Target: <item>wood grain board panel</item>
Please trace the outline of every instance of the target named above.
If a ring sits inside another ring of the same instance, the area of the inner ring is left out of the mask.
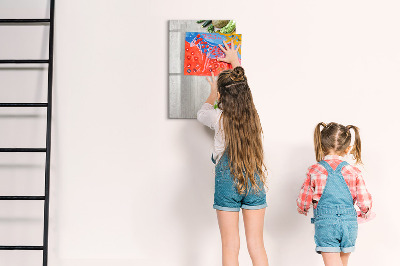
[[[206,100],[210,92],[210,87],[205,77],[201,76],[185,76],[183,72],[184,54],[185,32],[195,31],[200,32],[207,32],[206,28],[202,28],[201,24],[197,24],[195,20],[170,20],[169,23],[169,101],[168,118],[196,118],[197,111]]]

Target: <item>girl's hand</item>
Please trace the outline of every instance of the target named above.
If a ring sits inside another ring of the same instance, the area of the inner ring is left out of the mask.
[[[297,210],[299,214],[303,214],[303,215],[307,216],[307,212],[304,211],[299,208],[297,208]]]
[[[211,87],[211,94],[215,94],[216,96],[217,92],[217,80],[214,75],[214,72],[212,72],[212,75],[211,80],[207,77],[206,77]]]
[[[239,60],[238,57],[238,51],[240,47],[240,43],[235,50],[233,40],[231,40],[231,47],[229,47],[227,43],[224,40],[223,42],[225,47],[221,46],[223,45],[218,45],[220,48],[225,54],[225,58],[220,57],[216,60],[232,64],[232,67],[235,68],[236,66],[240,66]]]
[[[218,91],[217,80],[214,75],[214,72],[212,72],[212,75],[211,80],[207,77],[206,77],[211,87],[210,95],[209,96],[206,102],[212,104],[210,105],[214,105],[214,104],[218,97]]]

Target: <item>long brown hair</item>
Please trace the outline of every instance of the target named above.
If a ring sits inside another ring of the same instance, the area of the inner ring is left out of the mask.
[[[321,161],[325,154],[329,153],[329,151],[333,151],[337,153],[344,152],[351,142],[351,134],[350,130],[353,129],[355,133],[355,138],[354,145],[350,153],[352,154],[357,163],[362,163],[361,158],[361,141],[358,127],[351,125],[346,126],[336,123],[332,122],[328,124],[321,122],[315,127],[314,133],[314,144],[316,159],[317,161]],[[323,128],[321,131],[321,125]]]
[[[223,121],[223,126],[225,138],[225,151],[227,151],[230,159],[230,169],[237,187],[239,194],[245,194],[248,189],[248,177],[255,191],[261,190],[266,184],[266,167],[263,160],[263,155],[262,136],[263,132],[258,114],[254,104],[251,92],[247,82],[243,67],[239,66],[229,70],[225,70],[220,73],[217,82],[220,98],[217,106],[223,111],[221,117]],[[255,177],[256,173],[259,175],[262,186],[260,186]]]

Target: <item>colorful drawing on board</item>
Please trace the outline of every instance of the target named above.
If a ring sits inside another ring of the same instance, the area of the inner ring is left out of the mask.
[[[235,47],[241,43],[241,34],[227,34],[215,33],[193,32],[186,32],[185,43],[184,75],[211,76],[213,72],[216,77],[221,71],[228,69],[232,69],[232,65],[221,61],[216,60],[219,57],[224,57],[224,52],[220,49],[219,44],[224,45],[223,41],[227,42],[229,45],[232,39]],[[239,61],[241,61],[241,46],[238,51]]]

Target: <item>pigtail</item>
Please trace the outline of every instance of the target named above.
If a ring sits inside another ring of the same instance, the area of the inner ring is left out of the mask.
[[[357,164],[362,164],[361,155],[361,141],[358,127],[351,125],[346,126],[347,130],[353,129],[355,133],[355,138],[354,145],[350,153],[352,154],[354,159],[355,159]]]
[[[316,159],[318,162],[322,160],[324,155],[322,147],[321,137],[321,133],[320,126],[326,127],[326,124],[322,122],[320,122],[316,127],[314,131],[314,146]]]

